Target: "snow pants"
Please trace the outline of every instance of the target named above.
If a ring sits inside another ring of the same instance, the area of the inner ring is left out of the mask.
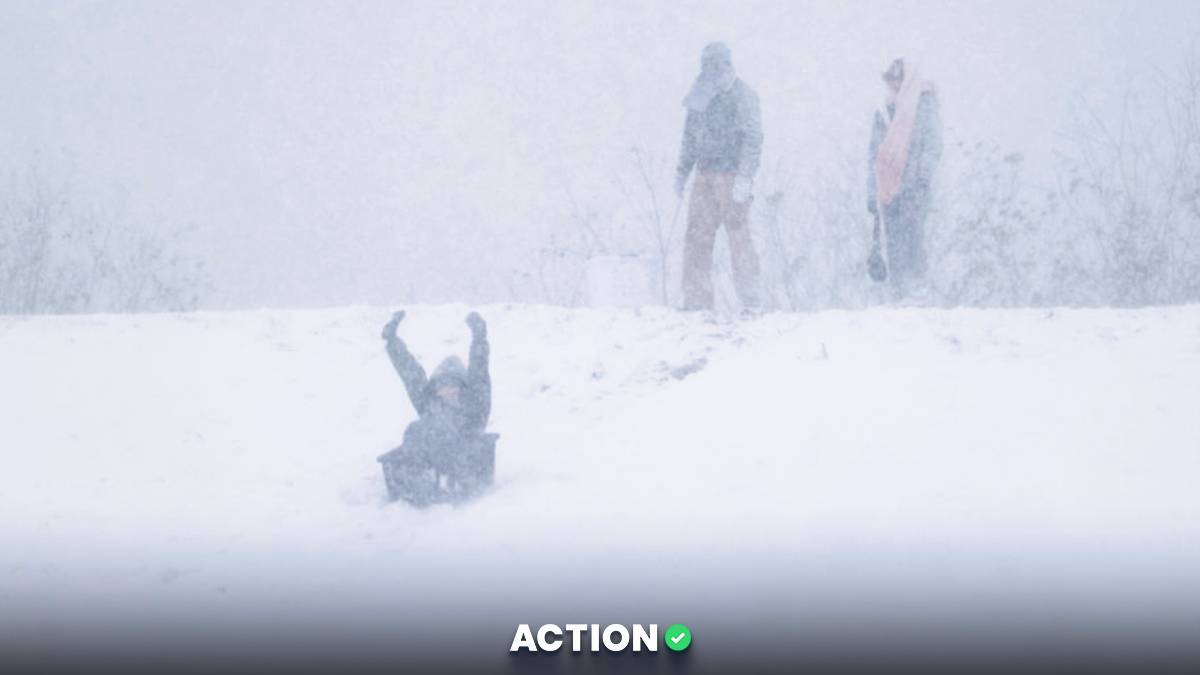
[[[887,231],[888,281],[892,284],[894,293],[899,299],[908,296],[916,284],[924,277],[926,266],[924,250],[924,227],[930,201],[929,191],[921,189],[911,189],[901,193],[889,204],[884,207],[884,221]]]
[[[711,271],[716,233],[721,225],[725,226],[730,248],[735,286],[739,299],[745,308],[754,309],[760,305],[758,285],[760,270],[749,227],[748,216],[752,198],[739,205],[732,200],[733,185],[736,177],[733,173],[700,173],[696,175],[689,205],[682,278],[685,310],[713,309],[714,297]]]

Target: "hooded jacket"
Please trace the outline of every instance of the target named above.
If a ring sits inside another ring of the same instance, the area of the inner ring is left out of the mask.
[[[687,112],[677,172],[685,180],[694,167],[703,172],[733,173],[746,178],[753,178],[759,166],[763,139],[759,101],[756,93],[736,76],[727,47],[720,43],[714,43],[705,48],[702,57],[702,70],[683,102]]]
[[[473,336],[467,367],[457,356],[446,357],[434,371],[431,377],[426,377],[425,371],[400,338],[393,336],[386,341],[387,352],[394,367],[404,383],[410,399],[419,416],[405,432],[405,441],[416,440],[427,445],[445,446],[460,443],[463,439],[484,433],[490,414],[491,400],[491,385],[489,369],[489,345],[485,335],[478,333]],[[437,389],[447,383],[455,383],[460,389],[460,405],[456,406],[447,403],[436,395]]]

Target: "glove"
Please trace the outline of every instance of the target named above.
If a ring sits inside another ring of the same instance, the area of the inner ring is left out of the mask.
[[[381,336],[384,340],[388,340],[394,338],[396,329],[398,325],[404,318],[407,313],[403,310],[399,310],[393,314],[391,318],[384,327]]]
[[[477,312],[473,311],[467,315],[465,321],[474,336],[478,338],[482,338],[486,336],[486,323]]]
[[[674,183],[674,193],[678,199],[682,199],[685,190],[687,178],[687,174],[678,171]]]
[[[731,198],[734,203],[739,204],[744,204],[750,199],[752,187],[752,179],[744,176],[738,176],[735,180],[731,193]]]

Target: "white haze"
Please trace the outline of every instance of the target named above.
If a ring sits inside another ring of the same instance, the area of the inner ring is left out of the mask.
[[[694,74],[701,46],[717,38],[730,43],[739,72],[761,95],[767,140],[764,167],[783,161],[807,176],[851,148],[865,148],[868,119],[881,94],[878,73],[894,55],[916,59],[939,85],[948,134],[987,141],[1026,154],[1029,180],[1050,180],[1053,151],[1070,116],[1086,105],[1116,115],[1128,83],[1179,63],[1194,49],[1200,4],[1170,2],[789,2],[683,3],[525,1],[504,3],[313,3],[285,2],[5,3],[0,10],[0,141],[5,173],[36,167],[92,202],[165,227],[195,223],[194,253],[207,261],[214,288],[201,306],[214,307],[504,300],[506,274],[527,261],[550,233],[570,220],[572,194],[604,199],[635,143],[657,156],[674,159],[682,118],[680,100]]]

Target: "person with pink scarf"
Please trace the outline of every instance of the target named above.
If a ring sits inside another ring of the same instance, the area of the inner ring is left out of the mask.
[[[936,88],[902,59],[896,59],[882,76],[888,90],[885,106],[875,114],[869,150],[868,183],[868,211],[876,216],[873,247],[868,265],[872,278],[878,281],[889,280],[898,299],[908,296],[925,273],[924,226],[931,199],[931,185],[942,151],[941,126]]]

